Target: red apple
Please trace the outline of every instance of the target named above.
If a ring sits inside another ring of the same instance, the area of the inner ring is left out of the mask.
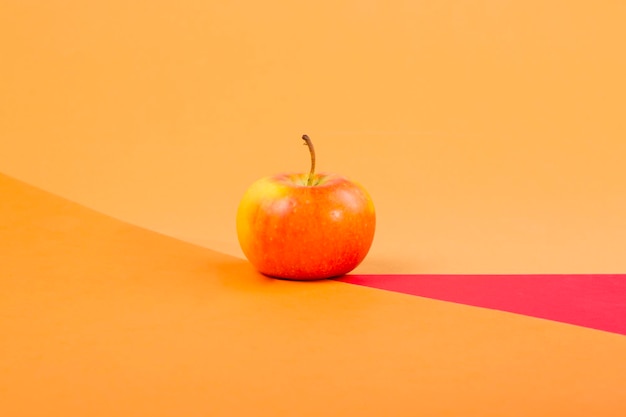
[[[337,277],[348,273],[358,266],[366,256],[372,244],[375,228],[375,210],[371,197],[361,185],[335,174],[315,173],[315,152],[308,135],[303,135],[311,154],[311,170],[309,174],[282,174],[257,180],[244,195],[237,211],[237,230],[239,242],[246,257],[259,272],[272,277],[297,280],[310,280]]]

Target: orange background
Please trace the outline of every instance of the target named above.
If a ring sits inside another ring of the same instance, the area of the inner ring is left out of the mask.
[[[623,337],[510,315],[328,282],[306,286],[262,280],[241,258],[234,231],[234,214],[240,197],[251,182],[265,174],[308,170],[308,155],[299,138],[305,132],[316,142],[319,170],[341,173],[362,183],[373,196],[378,212],[377,234],[370,254],[356,273],[612,273],[626,270],[625,72],[626,5],[616,2],[399,1],[239,2],[196,1],[0,1],[0,171],[111,216],[212,250],[169,239],[100,216],[2,176],[1,277],[8,288],[0,300],[3,361],[0,365],[0,415],[42,415],[46,405],[58,415],[164,415],[217,415],[332,415],[415,415],[415,408],[447,415],[526,415],[621,411],[615,395],[625,382]]]
[[[614,1],[591,6],[580,2],[420,1],[323,1],[314,3],[185,1],[175,3],[147,1],[54,1],[24,2],[3,0],[0,27],[1,43],[0,164],[2,171],[135,224],[240,256],[233,230],[233,214],[244,189],[256,178],[278,172],[308,170],[308,156],[298,138],[308,132],[319,151],[319,169],[341,173],[362,182],[374,197],[379,211],[378,237],[364,272],[617,272],[626,267],[626,204],[624,158],[626,154],[626,90],[624,49],[626,6]]]

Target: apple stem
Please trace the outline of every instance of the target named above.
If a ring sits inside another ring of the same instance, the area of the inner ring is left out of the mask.
[[[312,186],[313,184],[313,179],[315,171],[315,161],[316,163],[315,152],[314,147],[311,140],[308,135],[304,134],[301,138],[306,142],[304,143],[308,146],[311,158],[311,167],[307,182],[307,186]]]

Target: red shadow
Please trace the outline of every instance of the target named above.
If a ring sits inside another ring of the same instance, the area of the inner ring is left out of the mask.
[[[551,275],[354,275],[342,277],[338,281],[396,292],[525,315],[626,335],[626,274],[570,275]]]

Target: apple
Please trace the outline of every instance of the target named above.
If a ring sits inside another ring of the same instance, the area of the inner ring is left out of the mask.
[[[315,173],[315,150],[309,137],[304,134],[302,138],[308,147],[311,157],[311,168],[309,173],[287,173],[263,178],[253,183],[243,196],[238,208],[236,222],[238,239],[243,253],[254,267],[263,274],[271,277],[295,280],[310,280],[330,278],[345,275],[358,266],[366,256],[373,241],[376,221],[374,205],[370,196],[362,186],[339,175],[328,173]]]

